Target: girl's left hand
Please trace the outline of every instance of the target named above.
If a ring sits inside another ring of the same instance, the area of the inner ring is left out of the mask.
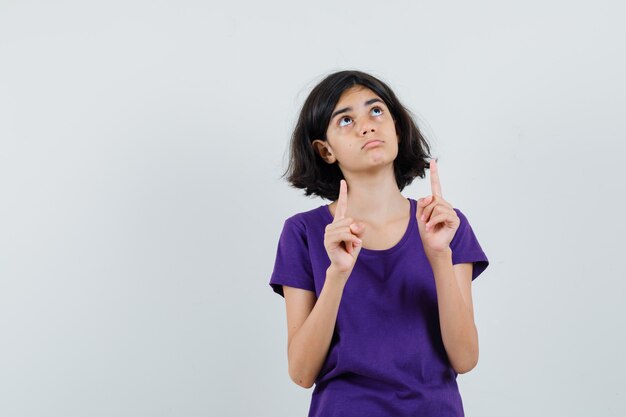
[[[431,160],[430,167],[431,187],[432,195],[418,200],[416,215],[420,236],[427,256],[431,256],[449,250],[449,245],[455,234],[460,224],[460,220],[451,204],[444,200],[441,193],[441,187],[438,174],[437,166],[435,160]]]

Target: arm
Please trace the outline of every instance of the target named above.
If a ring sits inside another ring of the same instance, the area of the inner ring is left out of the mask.
[[[435,278],[442,338],[449,359],[456,372],[460,374],[468,372],[474,368],[478,361],[478,335],[474,320],[471,292],[472,272],[472,263],[465,263],[456,265],[452,265],[452,251],[448,250],[434,255],[429,258]]]
[[[324,286],[317,301],[313,292],[287,286],[283,286],[287,312],[288,338],[288,352],[289,374],[292,380],[297,384],[305,388],[310,388],[318,375],[326,358],[334,330],[338,311],[346,281],[330,267],[328,267]]]

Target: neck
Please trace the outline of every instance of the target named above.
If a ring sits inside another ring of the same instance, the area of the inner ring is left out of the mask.
[[[406,216],[408,202],[406,198],[401,194],[396,182],[392,165],[389,165],[390,169],[372,173],[355,175],[348,172],[344,173],[345,178],[348,184],[348,206],[346,217],[351,217],[355,219],[372,223],[384,223],[396,218]],[[331,206],[336,207],[336,202],[333,202]]]

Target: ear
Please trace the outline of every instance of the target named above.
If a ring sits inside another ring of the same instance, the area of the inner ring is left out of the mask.
[[[333,164],[336,160],[335,156],[333,155],[332,150],[329,145],[327,141],[316,139],[312,143],[314,150],[323,160],[329,164]]]

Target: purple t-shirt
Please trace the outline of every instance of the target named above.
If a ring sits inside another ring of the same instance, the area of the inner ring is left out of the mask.
[[[417,416],[457,417],[464,416],[462,401],[456,380],[457,374],[448,360],[441,336],[435,283],[432,269],[424,252],[416,220],[416,200],[409,198],[411,210],[409,225],[400,241],[390,249],[374,250],[362,248],[344,289],[328,354],[316,380],[310,404],[309,417]],[[326,225],[334,221],[327,204],[309,211],[296,214],[285,220],[278,244],[276,259],[269,286],[283,297],[282,285],[314,291],[319,298],[330,262],[323,243]],[[473,280],[488,266],[489,262],[464,214],[455,208],[460,224],[450,244],[453,264],[473,262]]]

